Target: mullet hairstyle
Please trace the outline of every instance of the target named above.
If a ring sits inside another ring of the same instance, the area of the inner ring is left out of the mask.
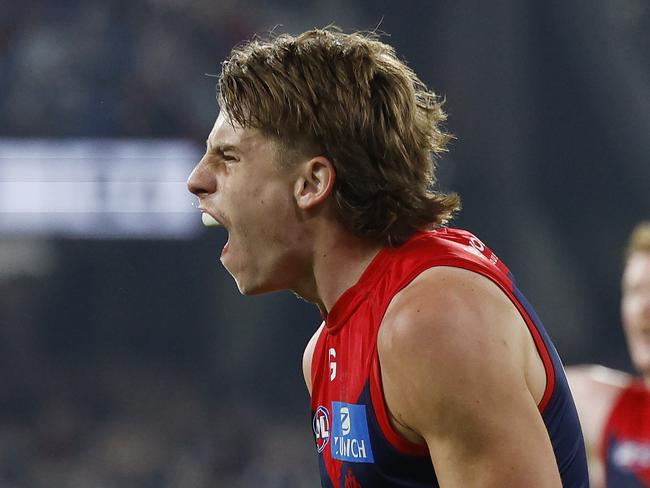
[[[634,228],[629,238],[625,254],[626,261],[630,256],[634,252],[650,253],[650,221],[640,221]]]
[[[284,34],[267,40],[256,39],[234,48],[228,59],[224,61],[218,83],[219,104],[231,121],[243,127],[258,129],[279,141],[282,156],[325,156],[332,162],[336,172],[334,195],[338,217],[344,226],[355,235],[395,246],[405,242],[415,231],[445,225],[460,207],[460,197],[435,191],[434,160],[444,151],[451,136],[440,127],[446,118],[441,100],[421,82],[415,73],[396,57],[394,49],[371,34],[356,33],[346,34],[330,29],[316,29],[294,36]]]

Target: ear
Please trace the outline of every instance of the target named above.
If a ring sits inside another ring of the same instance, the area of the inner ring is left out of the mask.
[[[321,204],[330,194],[333,190],[336,177],[335,169],[330,160],[322,156],[317,156],[303,163],[294,186],[294,196],[299,207],[304,210],[307,210]]]

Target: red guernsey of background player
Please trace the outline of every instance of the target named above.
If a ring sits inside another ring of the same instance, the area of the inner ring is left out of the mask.
[[[396,55],[391,47],[368,35],[316,30],[251,42],[235,48],[224,63],[218,84],[220,113],[208,138],[206,152],[189,177],[188,187],[198,198],[201,211],[224,226],[230,235],[220,258],[244,295],[289,289],[320,307],[324,320],[305,349],[303,368],[311,399],[313,431],[323,487],[465,487],[587,487],[586,457],[578,418],[561,363],[540,321],[516,286],[507,267],[474,234],[444,226],[459,207],[458,196],[434,191],[433,155],[443,152],[449,138],[440,125],[446,119],[438,99]]]
[[[632,233],[628,244],[622,281],[622,296],[621,307],[623,326],[631,359],[638,375],[634,376],[597,365],[579,366],[568,368],[567,372],[575,397],[586,440],[592,488],[620,488],[639,488],[650,487],[650,221],[639,223]]]

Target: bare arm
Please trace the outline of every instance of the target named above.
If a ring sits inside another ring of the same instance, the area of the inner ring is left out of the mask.
[[[566,371],[580,420],[587,451],[591,488],[605,488],[605,473],[600,451],[603,432],[615,401],[621,391],[631,380],[630,376],[625,373],[596,365],[569,366]]]
[[[398,295],[390,306],[380,330],[378,345],[386,403],[395,422],[420,436],[428,446],[441,487],[496,487],[515,486],[560,488],[561,482],[549,437],[537,407],[539,376],[544,367],[537,356],[534,364],[528,361],[532,341],[521,317],[514,306],[497,286],[482,276],[460,269],[440,267],[428,270]],[[530,363],[543,368],[531,372]]]

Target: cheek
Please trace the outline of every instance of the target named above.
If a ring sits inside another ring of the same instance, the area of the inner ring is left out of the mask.
[[[633,314],[631,312],[631,307],[629,301],[630,300],[623,300],[621,304],[621,315],[624,327],[627,329],[629,326],[630,319]]]
[[[283,233],[283,219],[280,208],[265,205],[268,203],[265,199],[263,204],[259,196],[253,195],[247,200],[240,201],[238,212],[239,217],[235,232],[238,236],[237,241],[242,250],[249,252],[258,257],[265,256],[275,248],[278,241],[282,240]]]
[[[627,329],[636,327],[642,320],[644,312],[643,311],[643,301],[639,299],[634,298],[630,298],[623,301],[622,306],[622,316],[624,325]]]
[[[283,188],[278,188],[272,193],[267,193],[263,196],[257,196],[256,206],[259,219],[264,220],[264,229],[268,232],[279,235],[284,234],[287,226],[291,224],[292,218],[294,211],[290,197],[283,193]]]

